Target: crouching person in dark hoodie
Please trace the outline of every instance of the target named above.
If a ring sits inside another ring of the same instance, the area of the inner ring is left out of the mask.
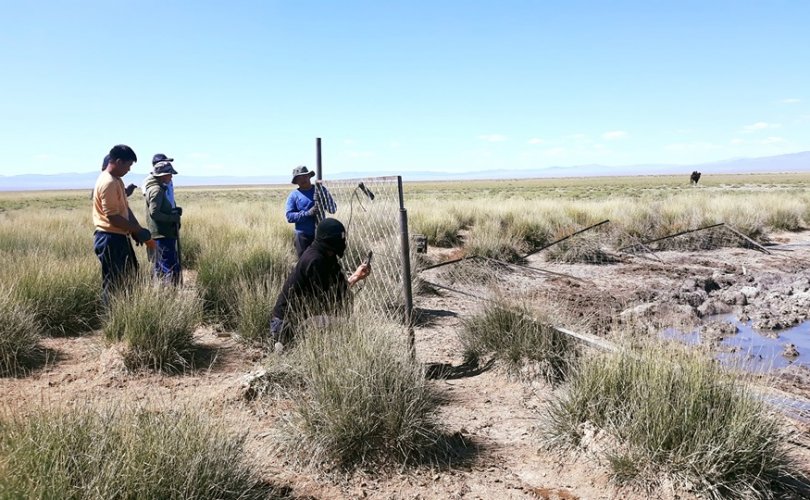
[[[167,194],[167,186],[171,181],[173,176],[177,173],[170,162],[161,162],[154,166],[151,175],[147,177],[143,188],[145,196],[148,227],[156,244],[154,251],[154,276],[161,281],[175,285],[179,284],[181,270],[177,245],[182,208],[173,206]]]
[[[342,223],[335,219],[326,218],[317,225],[314,242],[304,251],[292,272],[284,283],[273,310],[270,328],[276,351],[280,351],[285,343],[291,341],[291,332],[294,324],[308,317],[321,317],[346,313],[351,303],[349,289],[356,283],[366,278],[371,272],[370,263],[362,263],[348,279],[344,274],[338,259],[342,257],[346,248],[346,232]]]

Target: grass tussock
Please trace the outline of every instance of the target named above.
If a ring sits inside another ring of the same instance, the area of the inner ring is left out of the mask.
[[[285,445],[306,464],[344,468],[400,464],[427,458],[436,451],[440,438],[433,417],[437,403],[427,386],[423,368],[412,359],[407,343],[407,336],[400,325],[382,323],[367,317],[333,321],[324,328],[299,329],[297,334],[302,335],[292,353],[299,374],[296,378],[305,389],[296,396],[296,404],[285,430]]]
[[[79,407],[68,411],[40,410],[33,414],[0,418],[0,495],[4,498],[59,498],[75,500],[98,500],[116,498],[148,498],[181,499],[195,498],[250,499],[268,498],[268,489],[260,485],[255,471],[244,452],[244,436],[235,437],[228,434],[220,424],[207,420],[198,413],[116,409],[96,409],[88,407]]]
[[[201,288],[207,319],[223,323],[226,327],[235,328],[240,324],[240,307],[235,299],[247,283],[249,288],[260,286],[267,280],[275,281],[282,280],[289,271],[292,255],[286,246],[278,245],[268,249],[252,246],[239,246],[227,247],[223,245],[206,249],[199,258],[197,265],[197,282]]]
[[[15,375],[25,370],[36,355],[38,348],[38,342],[43,333],[43,329],[36,316],[28,307],[18,301],[10,290],[0,288],[0,376]]]
[[[202,306],[198,296],[189,291],[170,286],[142,284],[127,291],[123,291],[113,297],[103,326],[105,338],[109,341],[123,341],[125,345],[123,353],[125,363],[130,369],[145,368],[174,371],[185,366],[193,345],[193,332],[202,320]]]
[[[240,339],[249,343],[261,343],[267,339],[272,312],[278,294],[282,284],[279,280],[270,277],[266,279],[252,281],[245,279],[239,281],[236,294],[237,302],[236,310],[237,318],[237,329]]]
[[[500,305],[496,305],[489,308],[481,314],[465,320],[460,336],[465,361],[478,361],[484,357],[491,357],[505,362],[510,371],[530,377],[540,376],[550,383],[556,383],[565,379],[573,362],[577,356],[577,346],[573,339],[551,327],[549,323],[545,323],[532,319],[527,312]]]
[[[550,261],[571,264],[581,263],[588,264],[607,264],[617,262],[617,258],[609,253],[602,247],[601,238],[590,236],[579,236],[561,242],[548,248],[546,251],[546,259]]]
[[[100,272],[97,263],[88,258],[77,258],[66,261],[54,261],[41,254],[23,259],[17,258],[18,271],[5,282],[12,285],[15,296],[32,310],[48,335],[60,336],[81,334],[98,327],[100,306]]]
[[[791,493],[798,470],[791,461],[784,434],[777,420],[768,414],[761,401],[755,399],[715,363],[687,350],[669,351],[657,346],[638,352],[623,351],[595,356],[582,363],[565,390],[549,406],[546,432],[549,445],[588,446],[608,460],[617,481],[634,481],[655,489],[663,474],[711,498],[771,498],[778,491]]]

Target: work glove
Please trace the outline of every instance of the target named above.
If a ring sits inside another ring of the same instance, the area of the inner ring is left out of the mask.
[[[306,211],[306,215],[308,216],[315,217],[319,213],[317,205],[313,205],[310,209]]]
[[[129,197],[138,186],[134,184],[129,184],[125,189],[126,196]]]
[[[175,214],[179,215],[177,216],[182,216],[183,212],[182,207],[176,207],[172,209],[172,213]]]
[[[140,230],[132,234],[133,239],[137,242],[135,244],[139,246],[147,241],[152,239],[151,232],[145,228],[141,228]]]

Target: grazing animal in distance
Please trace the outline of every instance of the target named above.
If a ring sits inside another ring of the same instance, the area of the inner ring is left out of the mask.
[[[693,171],[690,177],[690,180],[691,184],[698,184],[698,182],[702,174],[698,171]]]

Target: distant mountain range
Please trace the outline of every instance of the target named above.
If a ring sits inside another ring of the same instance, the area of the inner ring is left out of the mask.
[[[326,169],[326,178],[345,179],[395,175],[401,175],[405,181],[480,179],[574,177],[643,175],[688,174],[695,169],[705,174],[792,172],[810,171],[810,151],[766,157],[732,159],[715,162],[689,165],[662,164],[617,166],[585,165],[516,170],[489,170],[466,172],[416,171],[398,172],[393,171],[361,172],[344,172],[332,174]],[[75,189],[92,189],[99,173],[95,172],[55,174],[51,175],[29,174],[6,176],[0,175],[0,191]],[[177,186],[248,185],[289,184],[289,176],[284,174],[267,176],[204,176],[182,175],[174,179]],[[126,179],[137,184],[143,179],[139,176],[132,174]]]

